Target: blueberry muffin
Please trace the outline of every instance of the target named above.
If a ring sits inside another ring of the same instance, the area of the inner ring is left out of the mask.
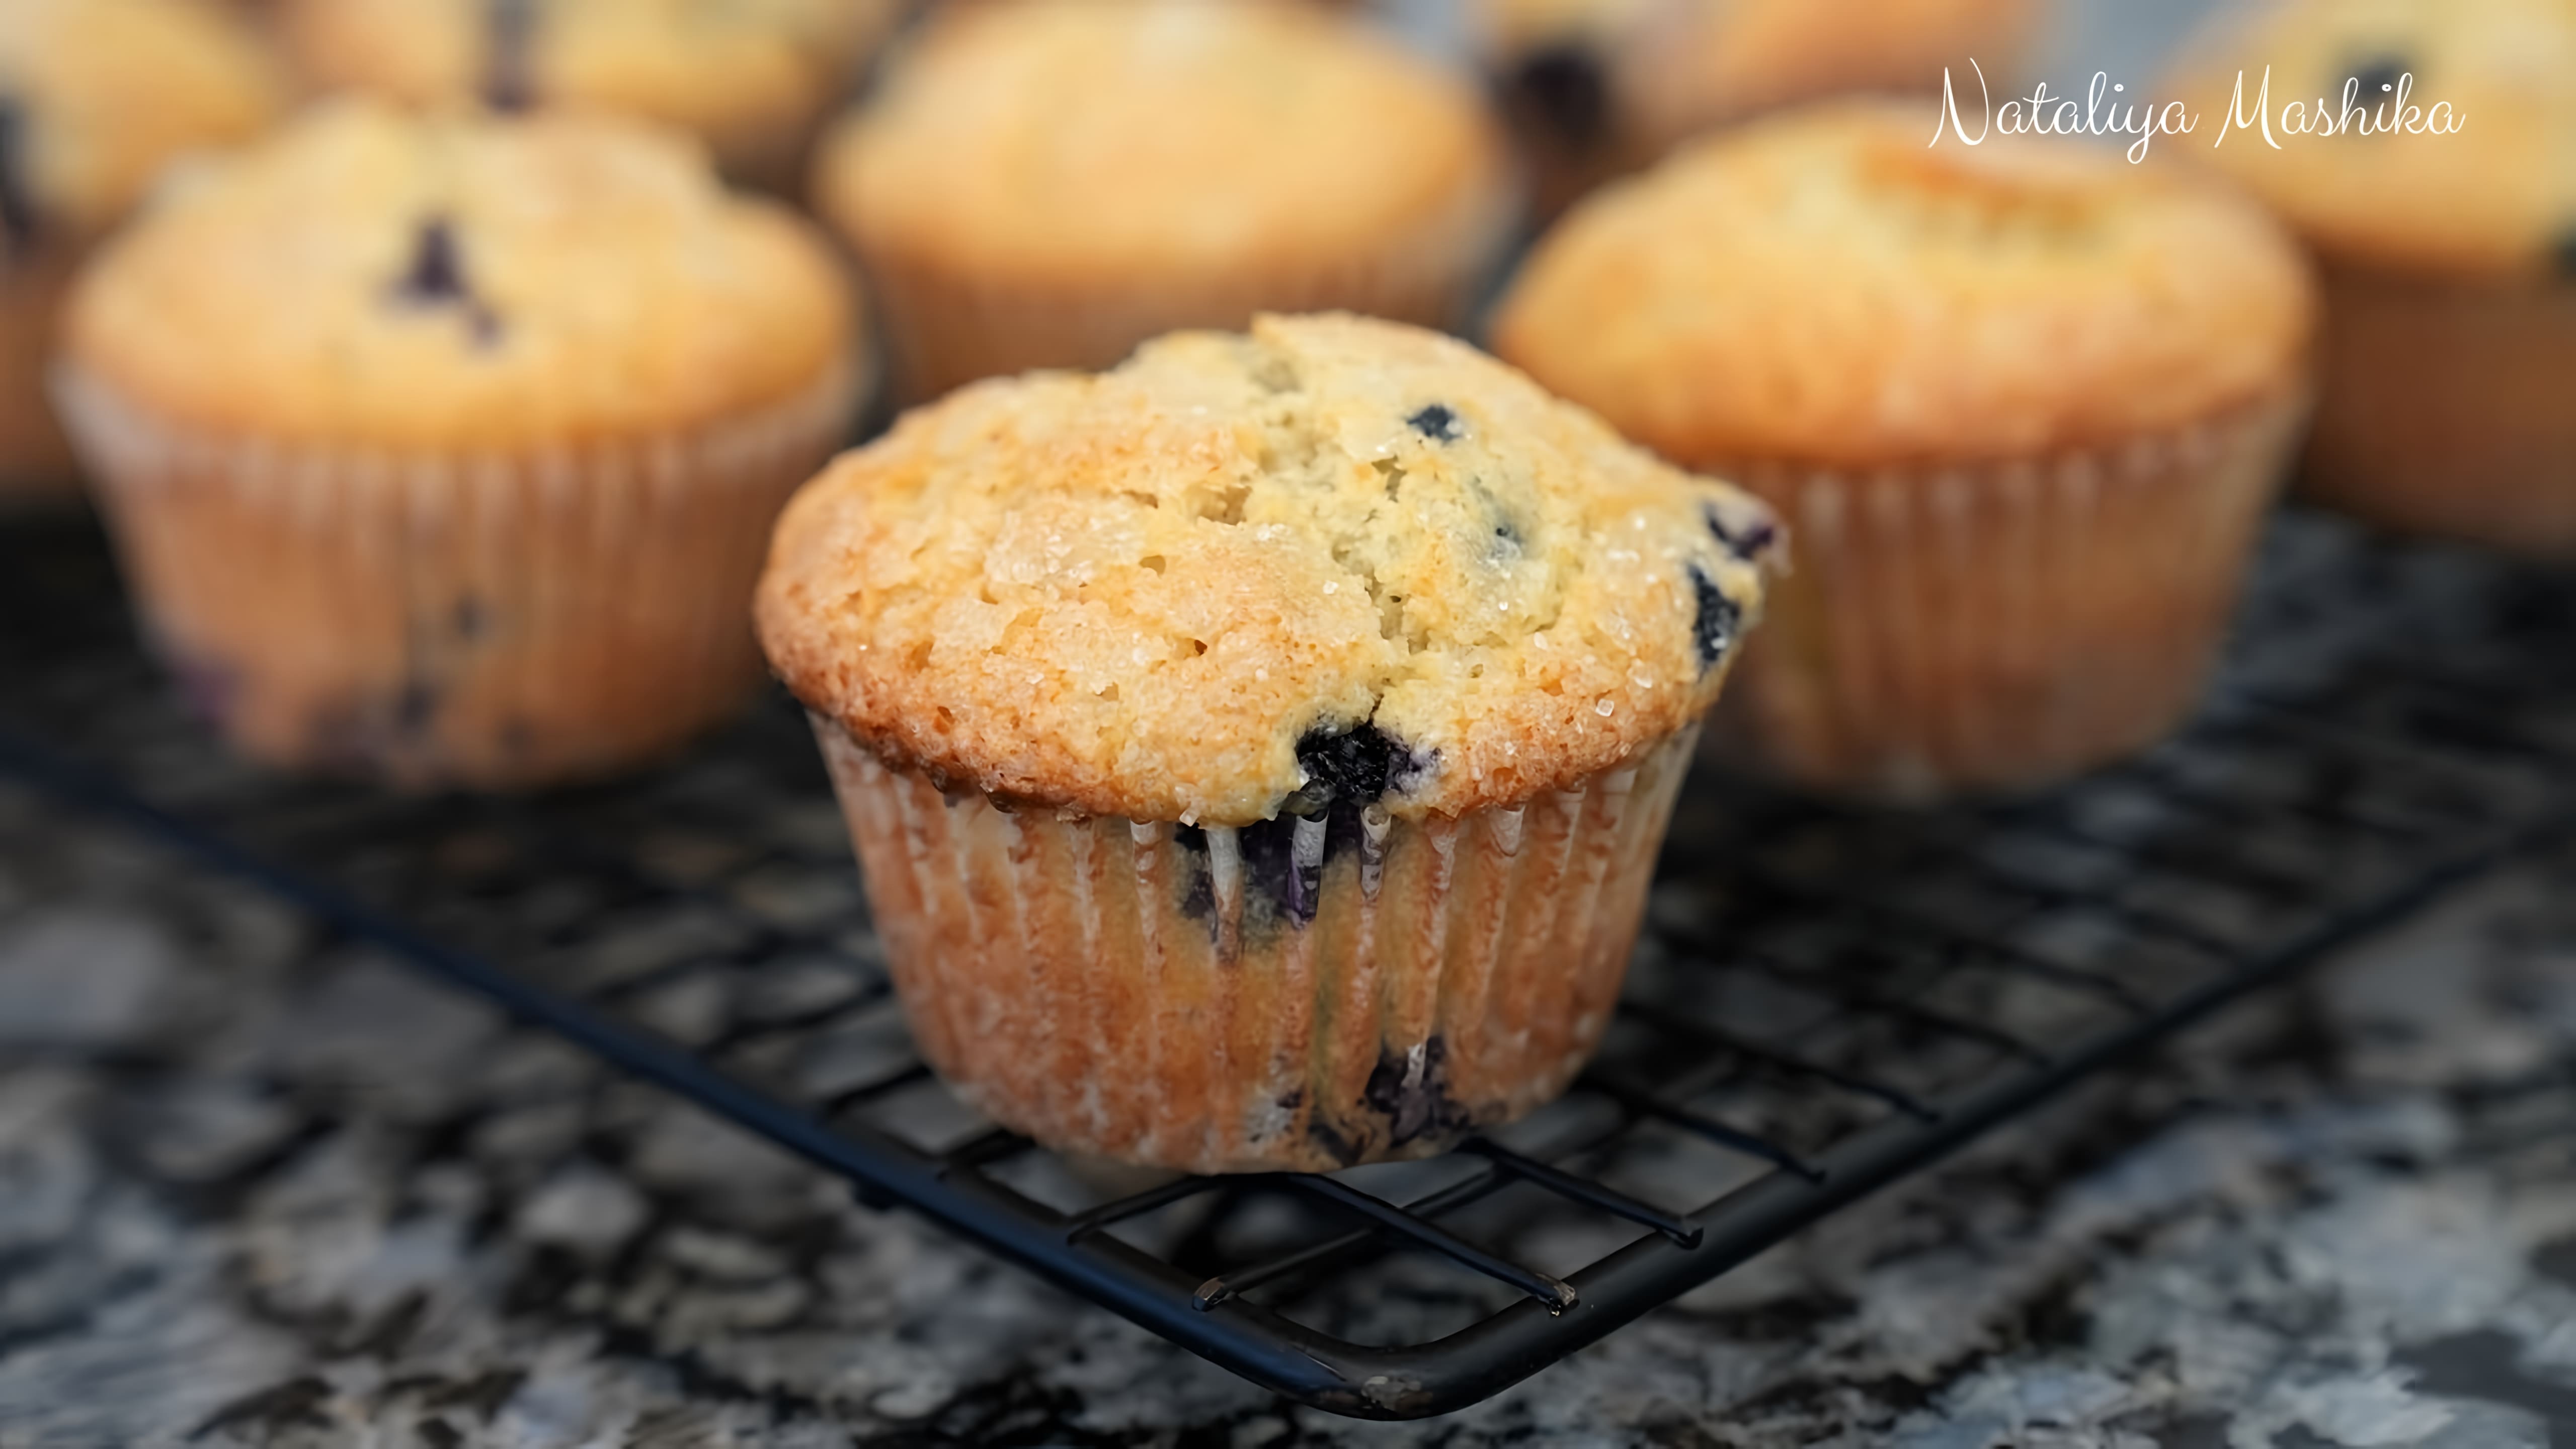
[[[2386,525],[2558,557],[2576,556],[2576,410],[2567,397],[2576,369],[2576,7],[2559,0],[2467,0],[2438,6],[2386,0],[2270,5],[2238,14],[2199,40],[2177,85],[2212,126],[2225,121],[2241,68],[2250,115],[2268,65],[2273,126],[2291,101],[2339,119],[2350,106],[2357,120],[2334,135],[2276,135],[2278,150],[2249,130],[2189,153],[2221,168],[2274,208],[2317,254],[2324,279],[2322,390],[2301,476],[2310,495]],[[2412,119],[2413,131],[2378,124]]]
[[[941,10],[916,48],[891,67],[878,96],[827,142],[813,189],[819,206],[853,244],[881,294],[904,391],[925,398],[969,379],[1043,366],[1107,367],[1147,337],[1181,326],[1241,326],[1254,311],[1341,308],[1431,325],[1456,321],[1514,223],[1516,199],[1500,127],[1467,84],[1381,38],[1361,22],[1311,6],[1183,0],[1003,0]]]
[[[2000,89],[2016,69],[2043,10],[2039,0],[1477,0],[1470,10],[1477,42],[1536,178],[1540,208],[1549,216],[1607,177],[1644,165],[1702,131],[1802,100],[1849,92],[1937,93],[1946,66],[1972,87],[1971,58]]]
[[[826,242],[780,206],[728,196],[695,148],[625,119],[417,117],[366,102],[326,107],[170,199],[104,249],[74,288],[57,391],[101,491],[155,644],[240,747],[277,765],[362,772],[410,785],[522,786],[614,769],[659,755],[731,710],[761,673],[746,614],[769,526],[788,494],[845,436],[858,386],[852,302]]]
[[[45,398],[43,374],[63,290],[82,253],[139,200],[167,165],[189,154],[243,141],[271,124],[283,105],[282,87],[268,56],[232,17],[188,0],[11,0],[0,8],[0,502],[70,498],[77,491],[72,455]]]
[[[916,413],[806,487],[780,521],[757,612],[772,665],[810,709],[852,827],[878,925],[924,1054],[979,1109],[1052,1145],[1187,1170],[1320,1169],[1436,1151],[1469,1130],[1518,1116],[1562,1089],[1597,1042],[1626,966],[1653,861],[1696,732],[1761,601],[1757,564],[1775,529],[1746,495],[1666,468],[1464,343],[1378,320],[1260,317],[1249,334],[1176,333],[1106,374],[1045,373],[975,385]]]
[[[689,130],[707,142],[729,176],[782,192],[799,182],[812,133],[840,103],[902,12],[899,0],[279,0],[281,30],[304,71],[324,86],[359,89],[415,104],[479,97],[498,109],[557,104],[620,111]]]
[[[1739,753],[1819,789],[1901,797],[2038,784],[2138,747],[2167,729],[2193,702],[2305,395],[2312,287],[2295,247],[2256,207],[2191,179],[2068,141],[1996,135],[1979,147],[1929,146],[1919,107],[1852,101],[1784,115],[1711,140],[1584,203],[1541,243],[1499,308],[1497,351],[1676,463],[1734,476],[1779,508],[1797,539],[1796,566],[1730,700],[1726,734]]]

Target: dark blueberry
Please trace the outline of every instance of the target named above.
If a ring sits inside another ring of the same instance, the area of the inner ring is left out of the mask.
[[[2576,223],[2571,223],[2560,231],[2552,247],[2553,260],[2560,277],[2576,281]]]
[[[1371,723],[1341,733],[1311,730],[1296,745],[1296,755],[1308,778],[1300,791],[1311,810],[1338,805],[1364,806],[1381,798],[1401,767],[1411,761],[1411,752]]]
[[[2355,66],[2349,75],[2356,86],[2355,104],[2367,108],[2392,97],[2395,88],[2412,67],[2403,55],[2383,54],[2367,58]]]
[[[1508,561],[1519,558],[1525,551],[1526,540],[1513,520],[1505,518],[1494,526],[1492,555],[1498,561]]]
[[[1574,42],[1561,42],[1535,50],[1521,59],[1505,83],[1511,101],[1545,132],[1572,149],[1589,149],[1607,140],[1610,118],[1610,86],[1602,63],[1590,50]]]
[[[411,261],[393,291],[398,300],[411,304],[434,305],[471,300],[452,224],[442,216],[425,219],[417,224]]]
[[[1778,529],[1768,518],[1755,521],[1739,531],[1731,529],[1717,507],[1707,504],[1703,510],[1704,522],[1712,536],[1739,560],[1752,561],[1768,551],[1777,541]]]
[[[1700,568],[1693,564],[1688,571],[1695,595],[1696,606],[1693,633],[1703,667],[1712,666],[1721,658],[1734,639],[1741,620],[1741,611]]]
[[[1463,435],[1457,414],[1445,405],[1432,402],[1409,416],[1406,421],[1415,431],[1435,441],[1442,442],[1454,441]]]
[[[490,624],[480,601],[470,596],[459,600],[454,610],[453,629],[459,638],[470,641],[482,637]]]
[[[462,306],[470,336],[477,347],[488,348],[498,344],[503,328],[497,315],[473,293],[452,223],[446,218],[433,216],[418,223],[411,259],[403,276],[396,282],[391,295],[399,304],[425,307]]]
[[[1445,1040],[1436,1034],[1425,1041],[1423,1069],[1419,1080],[1407,1085],[1408,1060],[1384,1049],[1363,1090],[1362,1100],[1369,1109],[1388,1119],[1390,1127],[1389,1146],[1401,1145],[1433,1131],[1454,1130],[1469,1125],[1469,1115],[1446,1094],[1444,1069]]]
[[[394,724],[397,731],[403,734],[416,734],[427,728],[440,703],[440,696],[437,687],[422,680],[411,680],[403,685],[395,701]]]
[[[26,156],[29,117],[17,98],[0,94],[0,252],[15,254],[31,247],[38,235],[40,216],[34,202]]]
[[[483,87],[485,100],[495,111],[514,112],[530,108],[536,101],[532,42],[538,19],[536,0],[486,0],[486,67]]]

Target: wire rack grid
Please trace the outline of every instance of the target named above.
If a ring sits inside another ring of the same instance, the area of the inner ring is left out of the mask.
[[[1146,1180],[1100,1164],[1067,1161],[972,1116],[912,1057],[836,814],[799,717],[776,701],[688,759],[644,780],[529,799],[413,798],[267,776],[234,764],[184,715],[134,642],[103,544],[86,528],[0,529],[0,768],[127,818],[845,1177],[872,1206],[907,1207],[1292,1399],[1361,1418],[1425,1417],[1483,1399],[2165,1034],[2576,827],[2576,586],[2457,552],[2384,546],[2314,518],[2276,528],[2234,652],[2202,717],[2169,745],[2058,792],[1999,805],[1909,814],[1836,810],[1713,779],[1695,780],[1676,817],[1623,1008],[1595,1065],[1560,1103],[1437,1160],[1330,1174]]]

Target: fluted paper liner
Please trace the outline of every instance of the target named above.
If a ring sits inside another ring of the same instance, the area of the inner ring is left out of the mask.
[[[2576,558],[2576,285],[2565,281],[2462,283],[2410,278],[2346,266],[2325,267],[2323,389],[2300,480],[2305,495],[2391,528],[2451,537],[2534,556]]]
[[[1314,1170],[1436,1153],[1472,1130],[1517,1118],[1561,1092],[1597,1046],[1627,967],[1659,845],[1696,742],[1696,726],[1577,786],[1515,806],[1409,822],[1381,810],[1206,830],[1003,807],[885,764],[833,722],[815,728],[858,851],[872,910],[916,1039],[927,1061],[978,1111],[1055,1148],[1189,1171]]]
[[[196,702],[243,752],[278,766],[370,775],[413,786],[517,787],[615,771],[664,753],[736,709],[763,672],[748,607],[778,509],[844,439],[862,379],[845,363],[790,400],[703,430],[520,454],[381,453],[292,445],[198,429],[170,420],[75,369],[57,372],[55,394],[94,476],[150,637]]]
[[[1785,518],[1795,569],[1770,590],[1764,627],[1750,640],[1712,728],[1713,747],[1733,760],[1826,792],[1902,801],[2041,785],[2131,752],[2168,732],[2197,700],[2304,407],[2302,397],[2283,396],[2208,422],[2111,448],[2013,464],[1845,474],[1750,462],[1715,470],[1766,498]]]
[[[74,457],[46,395],[44,372],[62,299],[80,255],[78,247],[54,242],[17,255],[0,253],[0,515],[29,506],[54,506],[77,500],[80,491]]]

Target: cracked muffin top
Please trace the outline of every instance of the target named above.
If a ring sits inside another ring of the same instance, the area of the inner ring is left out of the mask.
[[[360,89],[414,104],[478,98],[498,108],[566,104],[632,114],[691,130],[729,165],[756,162],[841,101],[869,54],[901,15],[898,0],[288,0],[280,27],[297,62],[322,84]]]
[[[50,238],[83,243],[122,218],[174,158],[192,151],[238,143],[268,127],[285,108],[283,81],[246,26],[216,7],[179,0],[8,0],[0,5],[0,260]]]
[[[2278,395],[2302,378],[2314,311],[2313,288],[2296,245],[2256,207],[2200,176],[2059,138],[1991,134],[1973,149],[1948,136],[1927,147],[1929,107],[1863,100],[1798,110],[1698,144],[1644,176],[1597,193],[1543,239],[1502,304],[1494,328],[1496,350],[1554,390],[1595,407],[1633,440],[1697,465],[1756,458],[1850,467],[1977,462],[2119,442]]]
[[[1393,239],[1429,237],[1444,248],[1507,226],[1513,193],[1502,131],[1471,86],[1353,20],[1307,4],[1171,0],[1010,0],[943,8],[914,48],[893,66],[878,96],[834,133],[816,169],[817,202],[867,248],[979,273],[1035,281],[1133,275],[1140,267],[1190,275],[1274,263],[1294,267],[1383,251]]]
[[[462,451],[517,448],[678,431],[799,397],[847,364],[854,321],[847,286],[820,235],[780,205],[727,194],[699,150],[679,137],[619,118],[548,115],[519,119],[410,115],[373,102],[345,102],[323,109],[169,198],[103,251],[72,300],[68,351],[88,373],[186,422],[280,440]]]
[[[2176,92],[2203,118],[2191,155],[2218,167],[2250,188],[2329,258],[2475,278],[2576,274],[2576,4],[2568,0],[2296,0],[2231,10],[2198,37],[2178,71]],[[2394,109],[2400,83],[2419,114],[2444,105],[2459,129],[2442,134],[2377,131],[2377,117]],[[2341,118],[2347,98],[2374,122],[2332,136],[2280,134],[2284,107],[2296,102],[2305,118]],[[2275,148],[2259,130],[2232,130],[2213,147],[2243,72],[2245,114],[2252,115],[2267,69]]]
[[[1410,817],[1516,803],[1616,764],[1695,720],[1713,703],[1734,645],[1756,616],[1773,524],[1761,505],[1729,486],[1678,472],[1617,439],[1599,420],[1459,341],[1389,322],[1321,315],[1257,318],[1248,334],[1173,333],[1106,374],[1040,373],[974,385],[903,418],[886,438],[843,457],[796,497],[779,524],[757,604],[761,636],[775,668],[802,701],[890,761],[1012,801],[1107,816],[1231,826],[1366,801]]]

